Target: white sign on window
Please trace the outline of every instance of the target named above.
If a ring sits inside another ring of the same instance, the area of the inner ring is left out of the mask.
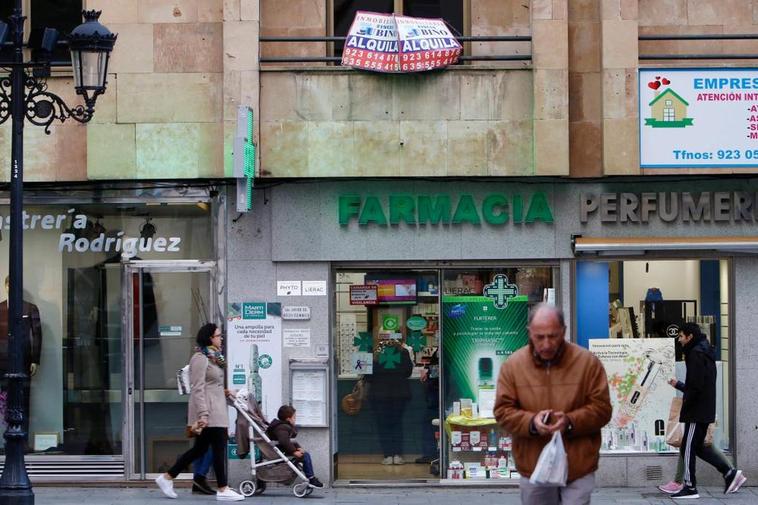
[[[326,296],[326,281],[302,281],[302,296]]]
[[[689,69],[658,68],[639,71],[640,119],[640,163],[642,168],[699,168],[758,167],[758,69]]]
[[[310,307],[306,306],[282,306],[282,318],[285,320],[309,320],[311,317],[311,311]]]
[[[277,281],[277,296],[301,296],[301,281]]]
[[[297,329],[283,329],[283,337],[284,347],[310,347],[311,343],[311,331],[307,328],[301,328]]]

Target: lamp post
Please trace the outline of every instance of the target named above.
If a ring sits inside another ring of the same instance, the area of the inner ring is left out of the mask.
[[[54,120],[64,121],[69,118],[84,124],[93,117],[95,101],[105,90],[109,57],[117,37],[98,22],[100,11],[82,11],[85,22],[73,30],[68,39],[77,95],[83,96],[85,104],[70,107],[58,96],[48,91],[44,76],[49,74],[50,66],[62,66],[38,55],[48,55],[57,44],[57,30],[46,29],[36,59],[24,62],[24,54],[22,0],[15,0],[15,7],[7,23],[0,21],[0,46],[13,49],[12,62],[0,62],[0,67],[10,68],[9,76],[0,78],[0,125],[10,118],[12,122],[12,137],[10,197],[9,304],[8,338],[9,368],[4,377],[8,382],[8,399],[5,419],[8,425],[4,435],[6,458],[0,482],[0,505],[30,505],[34,503],[34,496],[24,462],[25,442],[28,436],[24,426],[25,417],[24,384],[29,378],[29,370],[24,369],[24,344],[28,329],[22,315],[23,271],[23,131],[25,118],[32,124],[43,127],[47,135]]]

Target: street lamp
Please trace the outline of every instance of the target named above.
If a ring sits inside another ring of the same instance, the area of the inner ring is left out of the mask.
[[[4,377],[8,382],[8,399],[6,413],[7,428],[4,435],[6,458],[0,482],[0,505],[33,505],[34,497],[24,462],[25,441],[28,435],[24,426],[26,417],[23,384],[29,377],[28,370],[24,370],[24,342],[28,330],[22,314],[23,272],[23,138],[24,118],[35,125],[44,127],[45,133],[50,135],[50,127],[54,120],[64,121],[69,118],[84,124],[93,118],[96,98],[105,91],[109,57],[117,37],[98,22],[100,11],[82,11],[85,22],[73,30],[69,38],[76,93],[84,97],[85,104],[70,107],[58,96],[48,91],[44,76],[49,74],[50,66],[64,66],[45,58],[34,58],[40,54],[33,51],[31,61],[24,61],[22,0],[15,0],[15,6],[7,24],[0,21],[0,46],[13,49],[12,62],[0,62],[0,66],[9,69],[9,76],[0,78],[0,124],[12,118],[11,181],[10,185],[9,308],[8,334],[9,368]],[[48,53],[55,47],[58,32],[46,28],[41,50]]]

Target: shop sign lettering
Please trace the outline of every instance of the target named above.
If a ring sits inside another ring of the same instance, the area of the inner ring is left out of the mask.
[[[22,212],[22,226],[24,230],[64,230],[60,234],[58,245],[58,252],[78,253],[93,252],[120,253],[125,258],[131,258],[140,253],[153,252],[162,253],[181,252],[181,237],[131,237],[120,231],[114,234],[99,233],[94,235],[89,232],[92,226],[88,224],[88,219],[86,215],[77,213],[73,208],[61,214],[30,214],[25,211]],[[10,230],[10,216],[0,216],[0,229]],[[70,225],[64,228],[64,224],[70,220]]]
[[[338,217],[341,226],[347,226],[356,220],[360,226],[381,226],[406,224],[411,226],[424,225],[459,225],[468,224],[478,226],[484,223],[495,226],[503,226],[509,223],[526,224],[539,222],[553,223],[553,215],[545,192],[536,192],[527,197],[518,193],[509,195],[500,193],[490,193],[480,199],[470,194],[462,194],[455,198],[448,194],[423,195],[391,194],[385,198],[372,195],[345,194],[339,196]]]
[[[580,204],[580,221],[585,224],[591,219],[598,219],[603,223],[648,223],[652,219],[657,218],[664,222],[705,223],[758,223],[758,193],[745,192],[659,192],[631,193],[624,192],[618,193],[582,194]]]

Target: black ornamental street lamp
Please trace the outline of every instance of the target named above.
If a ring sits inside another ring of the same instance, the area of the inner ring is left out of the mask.
[[[9,76],[0,77],[0,125],[11,117],[12,125],[12,138],[10,195],[9,306],[8,336],[9,368],[4,377],[8,382],[8,400],[5,419],[8,425],[4,435],[6,458],[0,482],[0,505],[30,505],[34,503],[34,496],[24,462],[25,443],[28,435],[24,429],[25,408],[23,383],[29,378],[23,354],[27,328],[22,316],[23,270],[22,214],[23,204],[23,136],[24,118],[34,125],[42,126],[48,135],[53,121],[58,120],[62,122],[69,118],[84,124],[93,118],[96,98],[105,91],[109,58],[117,37],[98,22],[100,11],[83,11],[85,22],[73,30],[68,39],[77,95],[83,96],[85,104],[70,107],[58,96],[48,91],[45,79],[52,66],[67,66],[68,63],[50,62],[50,54],[57,44],[58,32],[52,29],[45,29],[41,47],[33,48],[31,61],[24,62],[24,18],[21,6],[23,0],[16,0],[14,10],[7,23],[0,21],[0,47],[10,49],[14,54],[10,62],[0,61],[0,67],[9,70]]]

